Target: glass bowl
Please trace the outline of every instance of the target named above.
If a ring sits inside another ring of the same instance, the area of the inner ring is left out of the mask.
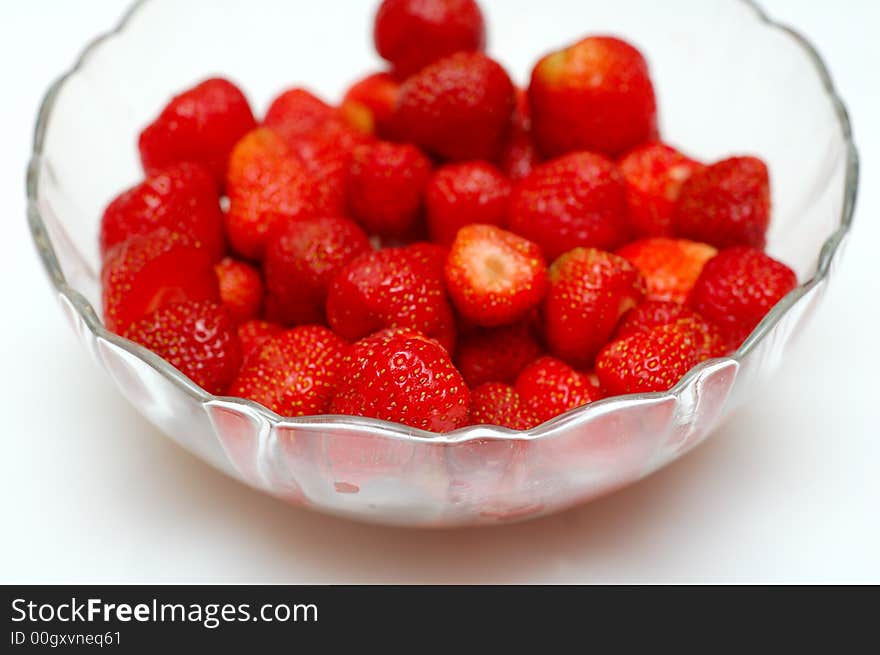
[[[754,4],[740,0],[653,2],[649,0],[544,0],[537,11],[533,0],[483,0],[490,31],[490,50],[522,85],[538,56],[588,33],[615,33],[635,43],[649,59],[658,95],[662,135],[667,141],[709,162],[733,153],[756,153],[769,164],[775,206],[767,251],[794,268],[803,284],[782,300],[733,356],[706,362],[689,372],[671,391],[610,398],[572,411],[525,433],[490,427],[470,427],[441,436],[373,419],[328,416],[285,419],[250,401],[210,395],[151,352],[107,331],[94,307],[100,307],[98,224],[105,203],[141,176],[135,136],[174,93],[216,73],[237,81],[250,97],[256,112],[263,112],[274,93],[301,83],[333,100],[360,75],[382,66],[371,47],[371,19],[378,0],[332,0],[310,5],[278,0],[145,1],[135,5],[117,29],[90,44],[74,67],[50,88],[39,112],[27,184],[29,222],[37,249],[66,315],[83,345],[137,409],[171,439],[236,479],[296,505],[369,522],[413,526],[476,525],[518,520],[558,511],[636,481],[695,448],[732,409],[747,402],[785,358],[787,347],[824,293],[851,223],[857,184],[857,158],[847,114],[816,51],[798,34],[769,20]]]

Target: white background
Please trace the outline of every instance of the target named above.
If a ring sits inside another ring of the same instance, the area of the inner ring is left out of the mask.
[[[167,441],[121,398],[76,342],[52,296],[25,227],[24,175],[37,103],[51,80],[70,65],[86,40],[114,25],[126,6],[125,0],[3,2],[0,12],[0,292],[0,582],[250,582],[254,583],[457,582],[880,582],[880,328],[880,166],[880,96],[877,79],[880,45],[873,30],[880,22],[880,4],[868,0],[833,3],[810,0],[763,0],[768,13],[804,31],[824,56],[850,109],[862,158],[862,177],[854,232],[830,293],[792,356],[760,401],[736,414],[699,450],[641,483],[579,509],[534,522],[498,528],[434,532],[395,530],[354,524],[290,508],[222,476]]]

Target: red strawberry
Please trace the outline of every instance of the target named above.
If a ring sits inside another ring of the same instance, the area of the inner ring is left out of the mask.
[[[506,383],[489,382],[472,390],[470,398],[470,424],[475,425],[495,425],[515,430],[527,430],[541,423],[533,410],[525,403],[517,391]]]
[[[640,52],[625,42],[612,37],[593,36],[584,39],[568,48],[547,55],[538,62],[532,73],[529,95],[535,138],[544,156],[554,157],[573,151],[586,150],[616,156],[657,135],[656,100],[647,64]]]
[[[226,219],[227,234],[232,245],[237,252],[250,259],[258,259],[262,257],[271,228],[279,220],[321,214],[326,210],[319,188],[303,163],[292,155],[287,145],[273,132],[265,127],[250,133],[237,144],[231,156],[227,186],[230,204]]]
[[[111,249],[107,254],[102,269],[103,311],[105,324],[110,331],[121,333],[133,322],[165,306],[192,300],[219,300],[218,282],[210,257],[205,249],[199,247],[188,237],[161,228],[148,235],[137,235]]]
[[[527,94],[523,89],[517,88],[515,109],[512,115],[510,127],[506,142],[503,148],[500,161],[500,168],[510,179],[517,180],[527,177],[539,164],[541,160],[532,136],[531,117]]]
[[[455,353],[455,361],[465,380],[471,388],[490,382],[514,383],[520,371],[543,354],[543,349],[533,335],[528,323],[521,322],[513,325],[491,329],[482,329],[462,337]]]
[[[514,88],[505,70],[497,63],[480,52],[461,52],[429,65],[403,83],[392,125],[394,134],[401,139],[411,141],[441,159],[456,161],[480,159],[495,161],[500,153],[507,133],[514,104]]]
[[[336,118],[336,110],[306,89],[300,88],[292,88],[283,92],[272,101],[264,119],[263,124],[271,129],[285,140],[290,141],[298,137],[311,133],[320,127],[326,122]]]
[[[233,147],[240,138],[255,127],[256,123],[246,98],[236,86],[227,80],[215,78],[205,81],[173,98],[156,119],[140,133],[139,146],[142,164],[148,175],[171,164],[187,161],[202,164],[210,171],[219,186],[225,181],[228,159]]]
[[[548,259],[553,259],[577,246],[613,249],[626,242],[629,234],[624,184],[622,176],[612,162],[599,155],[583,152],[569,155],[540,165],[531,174],[516,185],[511,200],[507,228],[539,244]]]
[[[673,221],[677,202],[683,185],[692,175],[705,169],[704,165],[687,157],[670,146],[660,142],[651,142],[631,150],[618,164],[626,182],[630,224],[638,237],[668,237],[674,235]]]
[[[688,370],[704,360],[725,354],[726,348],[719,331],[714,327],[707,329],[707,323],[694,321],[690,319],[680,319],[673,322],[642,330],[608,344],[599,354],[596,361],[596,372],[604,388],[611,394],[620,394],[665,391],[673,387]]]
[[[369,335],[384,328],[411,328],[438,339],[450,352],[454,346],[455,334],[454,318],[447,299],[443,281],[436,267],[405,248],[388,248],[383,250],[367,252],[357,257],[341,270],[330,285],[326,309],[328,323],[338,334],[352,341]]]
[[[325,307],[329,285],[342,268],[360,254],[372,250],[365,234],[354,222],[342,217],[316,217],[291,220],[278,225],[270,235],[265,254],[264,267],[267,288],[275,305],[274,318],[286,324],[322,323],[325,319]]]
[[[324,326],[301,326],[281,333],[264,342],[258,351],[252,353],[228,391],[230,395],[254,400],[280,415],[289,417],[319,415],[327,412],[342,370],[341,365],[350,346]]]
[[[392,134],[390,130],[391,121],[395,110],[400,88],[399,82],[389,73],[382,72],[369,75],[351,86],[345,95],[340,111],[347,122],[365,132],[378,135],[385,138],[390,138]]]
[[[674,322],[681,319],[687,319],[699,322],[706,320],[688,306],[675,302],[669,301],[645,300],[623,315],[614,333],[614,340],[622,339],[632,334],[658,326]]]
[[[225,248],[223,229],[223,217],[220,207],[216,183],[207,170],[198,164],[180,163],[157,170],[142,182],[119,195],[106,207],[102,218],[100,232],[100,252],[104,258],[109,249],[135,235],[146,235],[162,227],[188,236],[207,250],[212,260],[219,260],[223,255]]]
[[[215,271],[218,276],[220,295],[223,304],[233,320],[237,324],[254,319],[260,314],[264,292],[262,279],[259,270],[244,262],[228,257],[215,265]]]
[[[709,245],[683,239],[651,238],[632,242],[617,250],[617,254],[627,259],[642,273],[647,285],[647,298],[654,300],[667,300],[684,303],[706,262],[717,254],[718,250]]]
[[[437,170],[429,182],[425,196],[428,227],[432,240],[447,246],[451,244],[460,228],[475,223],[502,226],[505,220],[512,184],[497,168],[485,162],[468,162],[447,165]]]
[[[537,360],[525,368],[517,378],[515,388],[529,409],[534,412],[539,422],[544,422],[562,413],[600,399],[603,392],[589,374],[580,373],[558,359],[547,356]]]
[[[538,246],[519,236],[492,225],[468,225],[459,230],[450,251],[445,270],[447,287],[455,307],[463,317],[478,325],[492,327],[513,323],[524,317],[540,303],[546,291],[546,264]]]
[[[399,76],[406,77],[438,59],[459,51],[481,50],[485,43],[485,27],[482,13],[474,0],[384,0],[380,6],[375,19],[374,40],[377,51],[385,59],[390,62]]]
[[[771,202],[768,170],[763,161],[754,157],[734,157],[719,162],[691,176],[682,187],[674,219],[674,229],[678,236],[708,243],[720,248],[742,245],[763,249],[770,218]]]
[[[783,297],[797,286],[797,275],[787,266],[756,249],[744,247],[735,247],[723,250],[704,267],[688,299],[689,305],[720,328],[729,345],[734,348],[740,345],[764,317]]]
[[[177,368],[194,382],[212,394],[222,394],[238,372],[242,362],[241,348],[234,324],[226,310],[216,302],[203,300],[182,302],[160,308],[130,325],[123,336],[151,350]]]
[[[370,417],[402,423],[409,426],[435,432],[446,432],[465,425],[468,419],[469,391],[463,379],[452,363],[446,350],[437,343],[421,334],[396,331],[389,335],[381,333],[357,342],[351,349],[343,365],[345,373],[340,382],[331,407],[331,413]]]
[[[243,361],[247,361],[254,352],[259,350],[260,347],[271,338],[284,331],[283,326],[263,320],[249,320],[238,325],[237,331],[241,346],[243,357]]]
[[[385,236],[402,236],[411,232],[419,219],[423,201],[424,191],[431,174],[431,163],[415,146],[384,142],[378,142],[371,145],[358,146],[353,152],[348,181],[348,203],[352,214],[369,232]]]
[[[368,142],[369,137],[356,135],[353,131],[335,121],[331,121],[308,133],[295,137],[288,142],[290,152],[303,162],[312,179],[312,183],[324,213],[328,215],[344,215],[347,211],[347,187],[349,171],[354,147]]]
[[[593,249],[577,248],[557,259],[549,269],[550,288],[543,306],[547,344],[553,354],[579,367],[589,365],[601,347],[607,342],[622,315],[641,301],[644,293],[644,281],[636,268],[625,259],[613,254]]]

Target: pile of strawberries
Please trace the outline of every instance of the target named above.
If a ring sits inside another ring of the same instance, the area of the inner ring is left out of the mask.
[[[670,389],[693,365],[736,349],[771,308],[798,283],[792,270],[762,253],[771,212],[767,166],[755,157],[734,157],[708,165],[692,159],[659,140],[654,91],[645,60],[638,50],[618,38],[593,36],[538,60],[527,90],[516,88],[502,66],[486,55],[484,18],[474,0],[384,0],[375,19],[375,45],[390,68],[354,83],[339,106],[332,106],[301,87],[277,96],[261,122],[256,121],[243,93],[229,81],[211,78],[173,98],[138,140],[146,180],[113,200],[103,215],[100,236],[104,318],[108,328],[156,352],[211,393],[252,399],[283,416],[342,414],[377,417],[438,433],[477,423],[527,429],[576,407],[610,395]]]

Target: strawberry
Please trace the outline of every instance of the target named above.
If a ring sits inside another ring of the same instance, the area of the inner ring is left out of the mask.
[[[323,124],[336,118],[336,110],[328,104],[304,88],[297,87],[286,90],[273,100],[264,118],[263,125],[270,128],[287,142],[291,141],[298,137],[311,133],[320,128]]]
[[[411,328],[438,339],[450,352],[454,346],[455,336],[454,317],[446,296],[443,280],[436,265],[428,263],[420,256],[414,254],[407,248],[387,248],[361,254],[342,269],[332,282],[328,293],[326,311],[329,324],[338,334],[352,341],[365,337],[384,328]]]
[[[533,409],[526,404],[516,390],[507,384],[494,382],[488,382],[472,390],[470,397],[470,425],[495,425],[515,430],[527,430],[534,427],[540,423]]]
[[[184,302],[162,307],[131,324],[124,332],[125,337],[151,350],[177,368],[194,382],[212,394],[222,394],[238,372],[242,361],[241,346],[232,320],[227,311],[218,303],[208,300]]]
[[[690,177],[682,187],[674,219],[674,229],[677,236],[709,243],[719,248],[726,248],[734,246],[747,246],[764,249],[771,210],[770,185],[767,167],[760,159],[753,157],[733,157],[716,163]]]
[[[264,262],[267,289],[276,306],[273,318],[286,324],[322,323],[325,319],[325,306],[330,283],[343,267],[359,255],[372,250],[367,237],[353,221],[340,217],[313,217],[286,221],[276,226],[268,240]]]
[[[617,254],[627,259],[642,273],[647,285],[647,298],[654,300],[667,300],[684,303],[706,262],[717,254],[718,250],[708,244],[679,239],[673,239],[658,237],[632,242],[617,250]]]
[[[362,224],[367,231],[382,236],[402,236],[411,232],[420,216],[425,188],[431,175],[431,162],[413,145],[386,142],[355,147],[349,169],[348,186],[348,205],[352,215]]]
[[[162,227],[188,236],[207,250],[212,260],[216,261],[222,258],[225,248],[223,221],[216,184],[208,170],[199,165],[184,162],[156,170],[142,182],[119,195],[107,206],[102,217],[100,232],[100,250],[103,259],[109,249],[135,235],[146,235]]]
[[[489,382],[513,383],[520,372],[543,353],[543,349],[533,335],[529,325],[525,321],[508,326],[490,329],[481,329],[462,337],[455,352],[455,362],[467,383],[472,389]]]
[[[238,324],[237,331],[242,351],[243,361],[247,361],[254,352],[258,351],[264,343],[274,336],[284,331],[284,327],[278,324],[262,320],[251,320]]]
[[[288,417],[320,415],[327,412],[342,371],[341,365],[350,346],[327,328],[320,326],[301,326],[283,332],[265,341],[259,349],[251,354],[228,391],[229,395],[254,400],[280,415]]]
[[[165,306],[191,300],[220,300],[218,281],[212,266],[211,258],[205,249],[199,247],[189,237],[162,228],[148,235],[136,235],[110,249],[105,257],[101,273],[104,320],[108,330],[121,334],[132,322]]]
[[[719,326],[729,346],[733,348],[739,347],[768,312],[787,294],[798,285],[796,274],[787,266],[756,249],[745,247],[734,247],[723,250],[704,267],[689,296],[688,304],[706,318]]]
[[[618,324],[614,334],[614,339],[622,339],[632,334],[658,326],[674,322],[681,319],[687,319],[699,322],[707,320],[686,305],[671,301],[645,300],[624,314]]]
[[[515,108],[511,117],[511,121],[507,139],[501,153],[500,166],[505,175],[514,180],[518,180],[528,176],[540,162],[541,158],[536,145],[532,136],[531,113],[528,104],[528,94],[522,89],[517,87],[515,95]]]
[[[603,391],[590,375],[576,371],[565,363],[553,357],[545,356],[535,361],[524,369],[517,378],[515,388],[528,408],[532,411],[540,422],[544,422],[562,413],[600,399]]]
[[[537,245],[519,236],[495,226],[475,224],[460,229],[450,250],[445,269],[446,284],[455,307],[462,316],[480,326],[492,327],[513,323],[524,317],[542,301],[546,290],[546,263]]]
[[[599,155],[583,152],[573,154],[542,164],[515,186],[511,199],[507,228],[539,244],[546,257],[551,260],[577,246],[613,249],[627,242],[629,233],[623,177],[612,162]]]
[[[593,249],[576,248],[556,260],[549,269],[550,288],[543,306],[547,344],[553,354],[578,367],[589,365],[601,347],[607,342],[622,315],[641,301],[644,294],[644,281],[636,268],[625,259],[613,254]]]
[[[512,184],[497,168],[485,162],[467,162],[446,165],[436,171],[428,184],[425,196],[428,228],[432,241],[448,246],[452,243],[459,229],[464,226],[477,223],[502,226],[505,220]]]
[[[262,277],[259,270],[242,261],[227,257],[215,265],[214,269],[218,277],[220,296],[223,305],[233,320],[237,324],[257,318],[260,313],[264,293]]]
[[[534,134],[540,150],[546,157],[556,157],[569,152],[584,150],[602,153],[614,157],[656,136],[657,132],[656,100],[646,61],[639,51],[626,42],[613,37],[591,36],[565,49],[547,55],[538,62],[532,72],[529,94]]]
[[[412,427],[435,432],[446,432],[465,425],[468,419],[469,391],[463,379],[452,363],[445,348],[420,333],[397,330],[389,334],[379,333],[353,344],[343,365],[345,371],[331,405],[331,413],[371,417],[405,424]]]
[[[156,119],[141,132],[139,139],[140,156],[145,171],[150,174],[170,165],[186,161],[200,164],[210,171],[219,187],[224,182],[230,153],[238,140],[255,127],[256,123],[246,98],[235,85],[225,79],[213,78],[203,82],[173,98]]]
[[[435,61],[459,51],[481,50],[485,44],[485,27],[482,13],[474,0],[383,0],[376,15],[374,29],[374,43],[379,54],[393,66],[396,74],[401,77],[409,76]]]
[[[500,153],[507,133],[514,104],[514,88],[505,70],[497,63],[482,53],[459,52],[425,67],[402,84],[395,114],[392,121],[393,132],[400,139],[410,141],[435,156],[448,161],[464,161],[478,159],[495,161]]]
[[[367,133],[374,134],[384,138],[390,138],[393,133],[390,128],[400,89],[400,84],[391,74],[384,72],[372,74],[360,80],[350,87],[344,97],[340,110],[342,115],[348,123]]]
[[[227,235],[234,249],[246,258],[257,259],[262,257],[271,228],[278,220],[321,214],[326,210],[319,187],[301,160],[293,155],[285,142],[268,128],[260,128],[245,136],[235,147],[231,156],[227,184],[230,205],[226,218]]]
[[[704,360],[725,354],[726,348],[720,333],[714,326],[707,328],[708,324],[690,319],[679,319],[673,322],[641,330],[606,345],[596,358],[596,373],[604,388],[611,394],[620,394],[665,391],[673,387],[687,371]]]
[[[635,148],[619,161],[619,167],[626,182],[630,224],[638,237],[672,237],[674,232],[673,221],[677,202],[683,185],[692,175],[705,169],[704,165],[691,159],[663,142],[651,142]]]

